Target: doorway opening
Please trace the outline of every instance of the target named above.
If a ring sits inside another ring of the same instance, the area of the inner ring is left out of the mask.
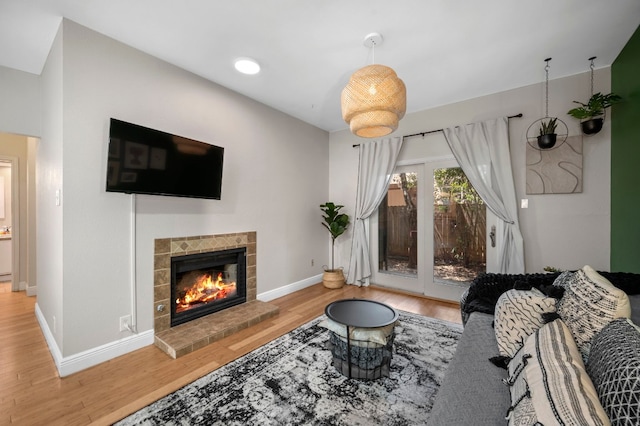
[[[494,261],[493,251],[487,254],[487,223],[493,223],[493,218],[459,166],[454,159],[439,158],[422,163],[397,166],[384,199],[370,220],[370,237],[373,268],[371,282],[383,286],[445,300],[457,301],[469,284],[479,273],[486,272],[488,264]]]
[[[417,233],[418,215],[418,205],[417,201],[418,189],[417,172],[402,172],[393,174],[385,197],[378,209],[378,270],[383,272],[411,276],[417,276],[418,270],[418,237]]]
[[[15,236],[16,234],[13,224],[19,220],[16,214],[19,210],[17,204],[18,200],[15,194],[17,191],[17,159],[9,157],[0,156],[0,283],[6,284],[10,284],[12,291],[18,291],[17,268],[18,262]]]

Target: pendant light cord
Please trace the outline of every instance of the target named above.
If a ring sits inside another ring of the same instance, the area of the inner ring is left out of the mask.
[[[371,41],[372,45],[372,64],[375,64],[375,48],[376,44],[375,40],[372,39]]]

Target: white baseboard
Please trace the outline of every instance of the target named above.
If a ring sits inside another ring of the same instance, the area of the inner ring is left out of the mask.
[[[26,289],[26,294],[28,297],[32,297],[37,295],[37,286],[27,286]]]
[[[28,288],[28,284],[26,282],[22,281],[19,284],[19,291],[24,291]]]
[[[257,299],[264,301],[270,301],[275,299],[305,288],[318,283],[322,282],[322,274],[318,274],[318,275],[310,277],[306,279],[272,290],[263,293],[257,294]]]
[[[35,314],[57,368],[60,377],[64,377],[149,345],[154,344],[154,330],[152,329],[69,356],[63,357],[55,339],[37,303],[35,307]],[[269,301],[289,294],[318,283],[322,281],[322,273],[303,280],[273,290],[258,294],[257,299],[264,301]],[[35,296],[37,287],[27,287],[27,296],[31,290]]]
[[[154,343],[154,330],[149,330],[75,354],[64,358],[59,348],[37,303],[36,304],[35,313],[48,345],[58,371],[60,377],[64,377],[133,351]]]

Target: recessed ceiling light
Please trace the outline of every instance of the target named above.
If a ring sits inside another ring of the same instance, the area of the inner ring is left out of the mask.
[[[256,74],[260,72],[260,65],[253,59],[244,57],[242,58],[237,58],[234,64],[236,70],[244,74],[252,75]]]

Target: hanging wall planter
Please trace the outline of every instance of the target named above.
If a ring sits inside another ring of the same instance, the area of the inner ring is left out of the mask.
[[[539,131],[539,135],[537,138],[538,142],[538,146],[542,149],[548,149],[552,148],[555,144],[557,140],[557,135],[556,131],[557,123],[557,118],[551,118],[546,121],[542,121],[540,127]]]
[[[590,57],[591,80],[591,96],[587,103],[583,103],[578,101],[572,101],[582,106],[568,110],[568,114],[577,119],[581,120],[581,128],[583,133],[587,135],[597,134],[602,129],[605,115],[605,110],[615,103],[621,101],[621,97],[612,93],[604,95],[600,92],[593,94],[594,80],[594,59],[597,57]]]
[[[540,149],[549,149],[555,146],[557,138],[557,134],[554,133],[550,134],[541,135],[537,137],[538,141],[538,145]]]
[[[604,121],[604,117],[599,117],[597,118],[592,118],[581,122],[581,128],[583,133],[587,135],[592,135],[598,133],[602,129]]]
[[[527,142],[534,148],[540,150],[548,150],[560,145],[565,141],[568,135],[568,129],[565,123],[557,117],[549,117],[548,112],[548,97],[549,62],[551,58],[544,59],[546,63],[545,70],[546,74],[545,89],[545,117],[537,120],[532,123],[527,130]]]
[[[527,141],[530,146],[538,150],[548,150],[559,147],[567,139],[568,133],[568,129],[565,123],[561,120],[555,117],[544,117],[533,122],[529,127],[527,131]]]

